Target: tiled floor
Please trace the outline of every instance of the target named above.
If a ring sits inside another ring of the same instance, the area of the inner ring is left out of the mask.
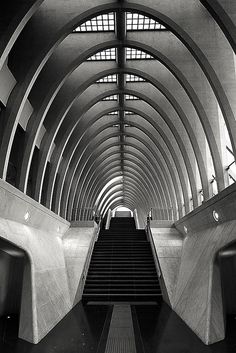
[[[33,345],[22,340],[16,338],[17,324],[17,320],[13,318],[0,322],[0,332],[1,336],[0,349],[0,353],[104,353],[106,348],[106,344],[112,312],[111,306],[99,305],[83,305],[80,303],[37,345]],[[209,346],[205,346],[165,303],[158,305],[137,305],[131,307],[135,336],[137,353],[236,353],[236,320],[233,316],[227,320],[227,336],[225,340],[219,343]]]

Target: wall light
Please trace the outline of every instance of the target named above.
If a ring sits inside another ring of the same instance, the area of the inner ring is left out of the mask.
[[[26,213],[24,216],[25,221],[28,222],[30,218],[30,214],[31,213],[27,212]]]
[[[184,227],[184,231],[187,235],[188,229],[185,225]]]
[[[216,222],[218,222],[220,217],[219,218],[219,213],[214,210],[213,211],[213,217]]]

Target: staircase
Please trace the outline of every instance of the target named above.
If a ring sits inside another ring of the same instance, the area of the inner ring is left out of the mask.
[[[141,302],[159,301],[161,295],[161,291],[150,245],[146,238],[146,234],[144,230],[136,230],[133,218],[112,218],[109,230],[101,229],[97,242],[95,244],[87,276],[82,299],[86,302],[90,301],[97,302]]]

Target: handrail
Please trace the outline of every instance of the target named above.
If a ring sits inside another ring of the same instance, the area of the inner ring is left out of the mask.
[[[151,207],[148,216],[149,217],[153,220],[174,220],[174,211],[172,207],[166,208],[159,208]]]
[[[97,226],[94,230],[94,234],[90,245],[89,248],[87,256],[85,262],[83,270],[82,280],[81,287],[81,294],[83,291],[84,287],[88,271],[89,268],[92,255],[95,243],[97,241],[99,233],[101,228],[102,223],[102,219],[100,216]]]
[[[94,208],[88,207],[77,207],[72,209],[71,221],[93,221],[93,220],[97,221],[101,216],[99,212],[96,212]]]
[[[111,209],[109,209],[107,214],[107,218],[105,228],[107,231],[110,227],[110,223],[112,215],[112,213]]]
[[[160,278],[162,277],[162,273],[158,257],[156,249],[153,238],[150,226],[150,218],[148,215],[147,220],[147,225],[145,229],[147,236],[147,238],[150,243],[153,255],[156,268],[159,279]]]

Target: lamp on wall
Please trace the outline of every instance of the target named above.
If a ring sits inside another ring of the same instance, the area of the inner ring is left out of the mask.
[[[218,222],[220,217],[219,218],[219,213],[217,211],[213,210],[213,217],[216,222]]]
[[[24,216],[25,221],[28,222],[30,218],[30,213],[27,211]]]

